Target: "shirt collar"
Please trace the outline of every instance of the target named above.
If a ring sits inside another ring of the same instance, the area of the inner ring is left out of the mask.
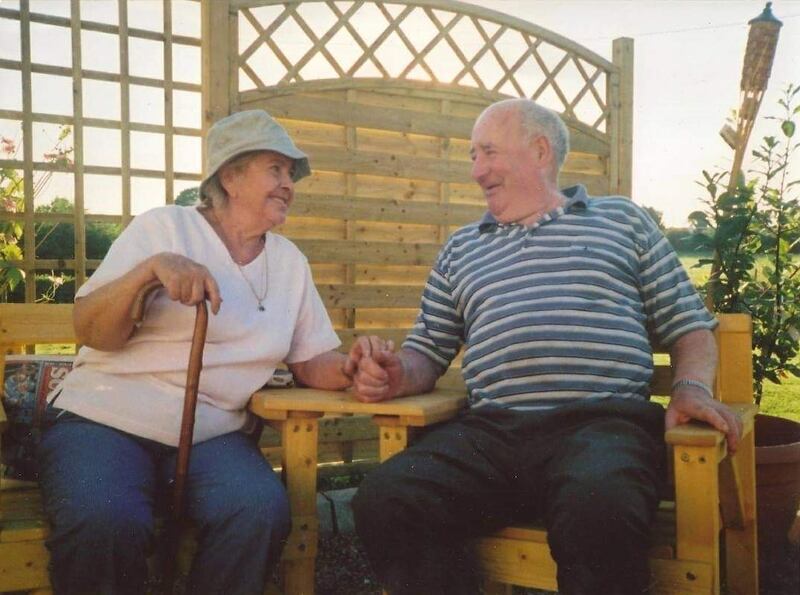
[[[564,212],[576,212],[585,210],[588,207],[589,197],[584,186],[579,184],[562,189],[562,193],[567,199],[563,207]],[[515,224],[502,224],[497,221],[489,211],[486,211],[478,224],[479,233],[483,233],[493,231],[499,227],[505,225],[517,225]]]

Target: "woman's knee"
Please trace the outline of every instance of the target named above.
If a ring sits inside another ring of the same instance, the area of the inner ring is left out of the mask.
[[[230,528],[242,535],[253,536],[254,540],[269,535],[275,541],[285,540],[291,528],[291,517],[288,497],[281,483],[274,477],[251,478],[248,483],[234,490],[228,490],[207,501],[196,520],[211,527],[223,527]]]
[[[89,501],[66,503],[53,513],[53,538],[54,542],[73,541],[83,544],[95,544],[99,547],[107,547],[119,552],[125,550],[144,552],[152,542],[154,534],[154,522],[152,512],[147,506],[137,505],[124,498],[104,497]]]

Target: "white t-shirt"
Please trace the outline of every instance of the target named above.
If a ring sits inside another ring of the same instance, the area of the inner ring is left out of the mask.
[[[246,406],[251,394],[265,384],[272,375],[277,364],[306,361],[340,345],[314,284],[306,258],[289,240],[268,232],[265,251],[240,271],[221,240],[196,207],[170,206],[157,208],[137,216],[114,243],[99,268],[75,295],[80,298],[117,278],[150,256],[163,251],[178,253],[206,266],[218,283],[223,301],[218,315],[210,314],[200,382],[194,436],[194,443],[244,428],[247,421]],[[55,406],[126,432],[172,446],[178,443],[187,367],[196,309],[169,299],[163,289],[151,297],[143,323],[123,348],[109,353],[83,346],[78,354],[74,368],[60,386]],[[242,275],[246,275],[257,292],[264,290],[264,257],[268,258],[268,294],[263,303],[266,311],[258,311],[258,301]]]

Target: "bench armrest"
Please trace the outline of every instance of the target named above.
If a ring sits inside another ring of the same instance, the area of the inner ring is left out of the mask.
[[[665,434],[665,441],[674,446],[717,446],[723,443],[725,434],[701,422],[692,422],[668,430]],[[739,415],[743,425],[743,437],[753,431],[754,421],[758,408],[753,404],[742,404],[729,406]]]

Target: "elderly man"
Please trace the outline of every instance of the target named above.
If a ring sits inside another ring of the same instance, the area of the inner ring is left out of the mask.
[[[562,594],[643,593],[648,587],[647,549],[664,463],[663,429],[693,419],[704,420],[727,434],[728,445],[735,450],[741,427],[734,413],[711,397],[716,351],[712,330],[716,324],[692,286],[674,251],[642,209],[623,197],[594,198],[581,186],[559,190],[558,176],[568,151],[568,131],[558,115],[526,99],[494,103],[479,116],[471,136],[472,176],[484,192],[488,210],[482,220],[458,230],[445,244],[428,278],[416,324],[399,353],[381,351],[362,361],[354,385],[360,399],[372,402],[430,390],[464,345],[463,374],[469,393],[470,410],[430,432],[406,451],[388,460],[364,481],[353,503],[357,529],[379,578],[391,594],[478,593],[478,582],[465,542],[509,524],[544,519]],[[647,400],[652,368],[651,335],[670,348],[674,371],[672,398],[666,411]]]

